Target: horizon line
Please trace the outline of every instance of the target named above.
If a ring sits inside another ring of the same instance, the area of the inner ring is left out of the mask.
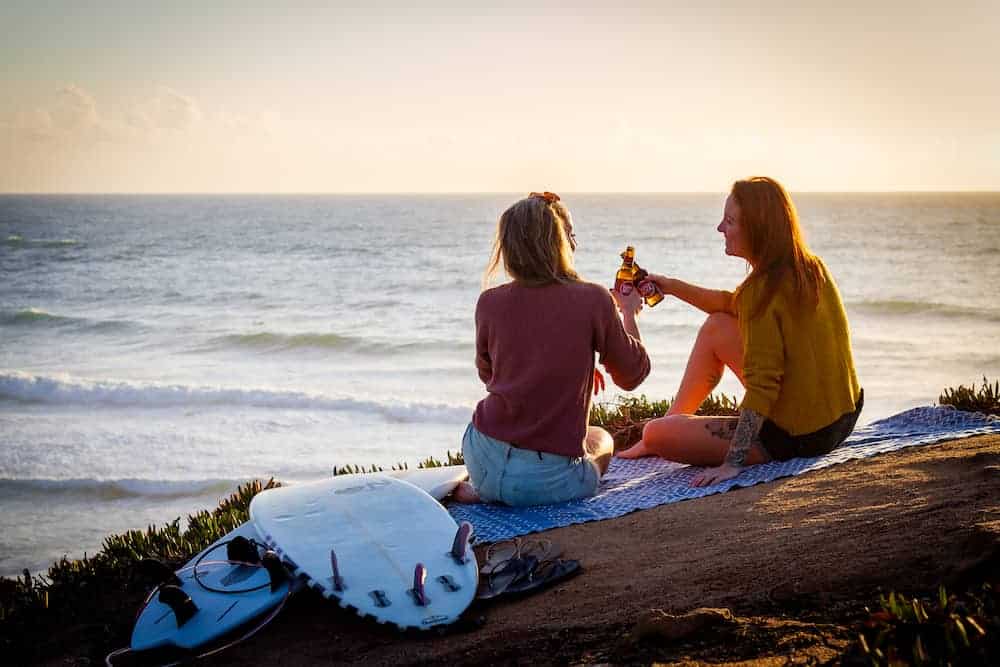
[[[363,196],[396,195],[419,196],[492,195],[517,195],[518,191],[401,191],[295,191],[291,192],[269,191],[131,191],[48,191],[44,192],[32,191],[0,191],[0,196]],[[1000,190],[888,190],[862,189],[860,190],[793,190],[789,191],[798,194],[1000,194]],[[564,191],[566,195],[724,195],[729,191],[721,190],[659,191],[620,191],[604,190],[582,191]]]

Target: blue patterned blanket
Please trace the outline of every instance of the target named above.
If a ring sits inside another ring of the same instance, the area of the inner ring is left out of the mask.
[[[749,486],[822,468],[847,461],[910,447],[981,434],[1000,433],[1000,419],[939,406],[915,408],[857,429],[843,445],[828,455],[814,458],[802,458],[753,466],[735,478],[710,487],[696,488],[690,486],[691,478],[701,469],[653,458],[633,460],[613,459],[597,495],[587,499],[552,505],[517,508],[486,504],[464,505],[453,503],[447,509],[457,521],[467,520],[473,524],[478,542],[487,543],[563,526],[617,517],[637,510],[727,491],[735,487]]]

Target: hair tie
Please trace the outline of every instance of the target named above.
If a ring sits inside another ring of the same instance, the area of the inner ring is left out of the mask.
[[[551,192],[546,191],[541,193],[537,192],[532,192],[529,194],[529,198],[539,198],[544,199],[548,203],[554,203],[560,201],[560,197],[556,194]]]

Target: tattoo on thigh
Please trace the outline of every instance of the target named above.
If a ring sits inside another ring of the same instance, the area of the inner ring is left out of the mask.
[[[731,441],[736,429],[737,423],[737,419],[730,419],[726,420],[713,420],[706,423],[705,427],[713,436],[729,442]]]

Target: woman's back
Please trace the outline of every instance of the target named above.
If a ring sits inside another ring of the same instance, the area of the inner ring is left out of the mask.
[[[828,425],[844,414],[853,411],[860,394],[860,386],[853,362],[847,318],[837,286],[825,265],[817,258],[823,279],[815,309],[801,303],[789,282],[782,284],[765,310],[754,318],[755,302],[762,290],[754,288],[745,290],[736,301],[745,346],[744,377],[748,392],[742,404],[767,416],[792,435],[809,433]]]
[[[478,404],[472,423],[483,433],[526,449],[570,456],[582,456],[592,389],[595,351],[617,385],[631,390],[645,378],[651,365],[642,345],[625,332],[608,289],[590,282],[570,281],[531,288],[515,281],[482,292],[476,310],[477,342],[477,369],[489,395]]]

